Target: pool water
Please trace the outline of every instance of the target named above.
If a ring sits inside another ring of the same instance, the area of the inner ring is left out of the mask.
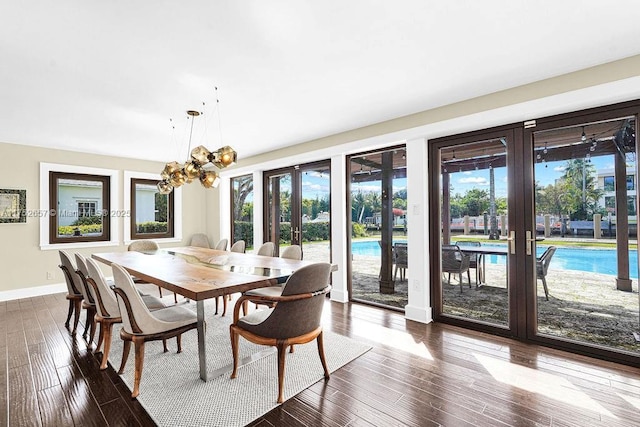
[[[617,262],[616,251],[611,249],[562,248],[558,247],[551,261],[550,268],[581,271],[617,276]],[[380,247],[377,241],[352,242],[352,253],[356,255],[375,256],[380,256]],[[637,251],[633,250],[629,252],[630,278],[634,279],[638,279],[637,262]],[[485,257],[487,263],[504,265],[506,262],[506,256],[490,255]],[[537,254],[538,257],[545,251],[548,246],[537,245]],[[483,246],[505,246],[499,244],[483,243]],[[406,243],[406,241],[396,241],[393,243]]]

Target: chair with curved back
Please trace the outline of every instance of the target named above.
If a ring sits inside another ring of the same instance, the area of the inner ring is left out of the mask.
[[[302,260],[302,249],[300,245],[292,245],[285,247],[282,251],[279,257],[285,259]]]
[[[89,289],[89,286],[87,282],[88,274],[86,263],[86,259],[80,253],[75,253],[77,271],[75,272],[80,284],[80,288],[83,294],[82,308],[86,310],[86,314],[85,327],[82,335],[90,346],[92,345],[95,334],[96,326],[95,316],[97,311],[95,301]],[[89,335],[87,338],[87,331],[89,329]]]
[[[122,362],[118,373],[123,374],[132,342],[135,348],[135,361],[134,384],[132,392],[133,399],[139,395],[139,387],[143,370],[145,343],[149,341],[164,340],[175,337],[177,338],[178,353],[182,352],[181,341],[181,335],[188,330],[195,329],[197,325],[197,318],[196,313],[182,306],[172,306],[152,313],[146,306],[135,288],[132,278],[124,268],[116,264],[112,264],[113,275],[116,286],[114,290],[117,296],[118,306],[121,314],[123,326],[120,332],[120,336],[124,341]]]
[[[214,247],[214,249],[219,250],[226,251],[228,243],[228,239],[224,238],[223,238],[219,240]]]
[[[245,253],[246,245],[246,244],[244,240],[238,240],[231,246],[230,251],[231,252],[241,253]]]
[[[196,233],[191,237],[190,246],[202,247],[203,248],[210,248],[210,245],[208,237],[203,233]]]
[[[275,246],[273,242],[264,242],[260,247],[256,253],[257,255],[264,256],[273,257],[275,253]]]
[[[442,273],[448,273],[448,278],[447,282],[450,283],[451,273],[459,275],[460,292],[462,293],[463,287],[462,273],[467,273],[469,287],[471,287],[469,268],[469,256],[463,253],[457,245],[442,245]]]
[[[323,334],[321,318],[325,296],[332,287],[328,285],[331,267],[330,263],[316,263],[298,269],[287,280],[280,296],[272,297],[260,296],[261,301],[275,303],[274,308],[256,311],[240,319],[239,311],[245,301],[256,297],[244,295],[240,297],[235,305],[233,322],[230,326],[230,336],[233,355],[233,364],[232,379],[237,377],[239,350],[239,337],[242,336],[249,341],[261,345],[276,346],[278,353],[278,403],[284,402],[284,378],[286,349],[296,344],[304,344],[317,339],[318,351],[323,368],[325,379],[329,379],[329,373],[324,353]]]
[[[122,323],[122,320],[115,293],[109,285],[97,263],[93,259],[87,258],[86,263],[88,274],[87,282],[89,285],[89,290],[96,303],[97,312],[95,318],[100,327],[98,341],[95,349],[94,354],[99,352],[102,345],[104,344],[100,369],[103,370],[107,368],[107,363],[111,345],[113,325],[117,323]],[[142,300],[150,311],[162,309],[166,307],[159,298],[154,297],[150,295],[141,295]],[[166,346],[165,342],[165,351],[167,351]]]
[[[76,270],[69,254],[61,250],[59,252],[61,263],[59,267],[63,272],[68,291],[66,298],[69,302],[68,315],[65,323],[65,327],[69,328],[71,316],[74,315],[74,321],[71,333],[75,334],[77,330],[83,298],[83,295],[74,278]]]
[[[130,243],[127,249],[128,251],[145,252],[151,252],[156,251],[160,249],[159,245],[153,240],[138,240]],[[134,277],[133,279],[135,283],[147,283],[139,279]],[[159,295],[162,299],[162,287],[158,286]],[[177,296],[174,291],[174,302],[177,303]]]
[[[223,305],[223,311],[221,316],[225,316],[227,309],[227,302],[229,298],[230,300],[230,295],[224,295],[221,297],[216,297],[215,302],[215,311],[214,315],[217,315],[219,311],[219,301],[222,297]],[[230,247],[230,252],[241,253],[245,253],[246,244],[244,240],[238,240]]]
[[[469,258],[469,269],[475,269],[476,287],[478,287],[479,283],[483,280],[484,272],[483,268],[484,258],[481,254],[476,253],[468,254]],[[481,247],[481,241],[465,240],[459,240],[454,243],[460,247],[466,246],[469,247]]]
[[[549,300],[547,283],[546,281],[546,277],[551,259],[553,256],[557,248],[554,246],[549,246],[545,251],[540,257],[536,259],[536,269],[537,279],[541,279],[543,284],[545,295],[547,301]]]

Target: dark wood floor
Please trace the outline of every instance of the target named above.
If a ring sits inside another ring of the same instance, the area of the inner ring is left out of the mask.
[[[321,381],[254,422],[252,426],[346,426],[437,425],[460,426],[640,426],[640,369],[610,363],[439,324],[425,325],[405,320],[401,314],[359,305],[328,303],[324,327],[371,344],[374,349],[332,374],[328,382]],[[112,369],[100,372],[98,362],[80,336],[72,337],[63,325],[68,305],[62,294],[0,303],[0,384],[6,384],[0,397],[0,426],[90,426],[153,425],[153,421],[137,403]]]

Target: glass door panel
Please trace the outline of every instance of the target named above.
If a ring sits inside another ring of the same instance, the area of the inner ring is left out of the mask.
[[[617,119],[577,124],[564,127],[533,132],[533,151],[535,182],[535,212],[537,237],[535,298],[537,334],[625,351],[637,351],[638,345],[632,333],[638,330],[639,318],[637,240],[637,179],[635,117],[622,117]]]
[[[475,140],[441,148],[439,153],[441,173],[440,177],[441,247],[441,273],[440,278],[441,314],[508,328],[510,317],[510,281],[507,240],[509,229],[507,222],[508,209],[507,164],[507,136],[498,136],[494,138]]]
[[[382,305],[403,310],[408,303],[408,283],[407,278],[408,264],[407,231],[406,210],[407,206],[406,175],[406,153],[404,147],[397,147],[392,149],[349,157],[351,208],[351,281],[350,294],[353,300]]]
[[[283,248],[293,244],[302,246],[303,260],[322,262],[331,262],[330,241],[331,228],[330,223],[330,162],[324,161],[316,163],[307,164],[265,173],[265,213],[265,241],[270,241],[276,243],[276,254],[280,253]]]

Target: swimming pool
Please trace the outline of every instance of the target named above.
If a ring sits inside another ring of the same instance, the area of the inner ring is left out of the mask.
[[[567,248],[558,247],[551,261],[550,268],[572,270],[617,276],[617,259],[615,250],[607,249]],[[377,241],[361,241],[352,243],[352,253],[356,255],[375,256],[380,256],[380,247]],[[629,252],[630,276],[633,280],[638,278],[637,263],[637,252],[633,250]],[[487,263],[504,265],[506,262],[506,256],[490,255],[485,258]],[[548,246],[537,245],[537,256],[540,256]],[[483,246],[505,246],[499,244],[483,243]],[[403,243],[407,241],[395,241]]]

